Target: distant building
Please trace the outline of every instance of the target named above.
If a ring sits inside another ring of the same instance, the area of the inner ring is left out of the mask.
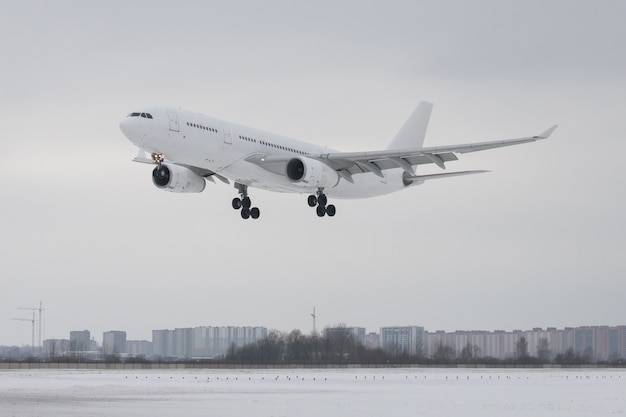
[[[369,349],[378,349],[381,347],[380,342],[380,336],[378,333],[372,332],[368,333],[365,337],[365,347]]]
[[[362,327],[349,327],[330,327],[324,329],[324,334],[331,337],[335,334],[339,332],[346,332],[353,337],[354,341],[361,345],[365,346],[366,340],[365,332],[366,334],[366,329]]]
[[[225,355],[232,344],[239,347],[255,342],[267,336],[267,327],[246,327],[224,326],[220,327],[206,326],[191,328],[180,328],[173,330],[152,330],[153,355],[159,357],[194,358],[209,358]]]
[[[528,355],[538,357],[538,348],[542,340],[547,341],[548,351],[548,357],[552,358],[569,350],[580,356],[592,361],[605,361],[620,358],[626,358],[626,326],[586,326],[574,328],[568,327],[560,330],[550,327],[546,329],[538,328],[524,331],[520,330],[507,331],[497,330],[493,332],[483,331],[424,332],[426,354],[431,357],[435,348],[439,343],[452,347],[458,356],[467,344],[477,347],[481,357],[492,357],[498,359],[515,358],[515,344],[523,337],[528,341]]]
[[[44,357],[51,359],[62,356],[66,356],[70,350],[71,343],[69,339],[48,339],[43,341],[43,353]]]
[[[159,357],[163,357],[174,356],[174,343],[173,330],[152,330],[152,337],[153,355]]]
[[[412,356],[422,353],[424,350],[424,328],[417,326],[394,326],[392,327],[384,327],[380,329],[380,345],[383,350],[389,354],[396,355],[408,355]]]
[[[91,338],[90,333],[87,329],[82,331],[70,331],[70,340],[69,351],[76,352],[85,352],[91,350]]]
[[[125,352],[130,355],[137,356],[149,357],[153,355],[153,346],[152,342],[143,340],[126,340],[126,348]]]
[[[126,331],[109,331],[103,333],[103,353],[106,355],[112,355],[117,354],[126,353]]]

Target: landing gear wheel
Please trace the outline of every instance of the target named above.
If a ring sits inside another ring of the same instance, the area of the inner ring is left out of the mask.
[[[336,213],[336,209],[334,205],[331,204],[326,207],[326,213],[329,217],[333,217]]]
[[[308,203],[309,207],[314,207],[317,205],[318,201],[317,197],[314,195],[309,195],[308,198]]]
[[[317,198],[318,205],[321,206],[326,206],[327,202],[327,198],[325,194],[320,194]]]
[[[252,207],[252,202],[247,193],[248,187],[247,185],[239,183],[235,183],[235,187],[239,192],[239,197],[232,199],[232,207],[237,210],[240,209],[240,214],[243,219],[247,219],[251,217],[255,219],[259,218],[260,214],[260,210],[256,207]]]
[[[316,210],[318,217],[323,217],[326,213],[326,209],[325,207],[320,205],[321,206],[318,206]]]

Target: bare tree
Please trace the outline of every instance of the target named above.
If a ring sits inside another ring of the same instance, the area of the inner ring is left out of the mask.
[[[471,362],[477,360],[480,356],[480,349],[477,345],[473,344],[472,344],[468,341],[466,345],[462,350],[460,354],[460,359],[465,362]]]
[[[426,357],[426,353],[423,341],[421,339],[416,342],[416,344],[415,357],[418,359],[422,359]]]
[[[550,362],[550,358],[551,354],[549,348],[549,342],[547,338],[540,338],[537,345],[537,356],[540,361],[544,363]]]
[[[346,328],[345,324],[340,324],[334,327],[325,329],[324,334],[326,349],[330,360],[339,360],[343,361],[349,359],[355,360],[358,355],[357,342],[352,332]]]
[[[309,354],[306,337],[302,334],[300,330],[295,329],[287,335],[286,348],[286,356],[288,361],[293,362],[303,362],[309,358]]]
[[[525,337],[523,336],[518,339],[518,340],[515,345],[515,353],[518,360],[523,360],[527,358],[528,358],[529,354],[528,353],[528,343]]]
[[[443,343],[443,341],[439,341],[434,347],[432,357],[435,362],[440,363],[448,363],[455,359],[456,354],[454,348],[450,346]]]

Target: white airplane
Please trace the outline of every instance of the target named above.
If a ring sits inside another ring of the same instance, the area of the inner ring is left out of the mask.
[[[343,199],[365,198],[387,194],[417,185],[433,179],[487,172],[480,170],[421,175],[416,174],[417,165],[433,164],[444,170],[446,162],[457,160],[457,154],[526,143],[548,138],[557,127],[553,126],[540,135],[514,139],[449,146],[422,147],[433,104],[421,101],[409,118],[385,150],[368,152],[341,152],[200,114],[173,108],[146,108],[131,113],[121,121],[120,128],[124,135],[141,150],[133,161],[157,165],[151,175],[155,186],[165,191],[187,193],[198,193],[204,190],[207,180],[215,182],[214,177],[227,184],[232,181],[240,196],[232,200],[232,207],[240,212],[242,218],[259,218],[260,210],[252,205],[248,192],[249,186],[278,192],[307,193],[309,207],[315,207],[319,217],[336,215],[336,207],[328,202],[328,197]],[[151,158],[145,156],[147,151]]]

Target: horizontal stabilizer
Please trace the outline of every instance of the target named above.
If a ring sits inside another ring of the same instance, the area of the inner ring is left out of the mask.
[[[445,173],[426,175],[422,175],[410,176],[408,175],[404,177],[405,180],[410,182],[431,180],[434,179],[439,179],[449,177],[459,176],[466,175],[483,173],[490,172],[486,170],[474,170],[470,171],[463,171],[457,172]]]

